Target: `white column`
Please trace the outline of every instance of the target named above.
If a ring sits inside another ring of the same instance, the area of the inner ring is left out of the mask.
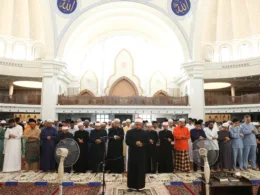
[[[55,65],[50,62],[43,62],[43,72],[42,87],[41,106],[41,116],[42,120],[53,119],[53,120],[59,117],[57,115],[56,112],[56,108],[58,97],[59,87],[58,83],[57,74],[54,69],[54,67]]]
[[[204,88],[204,84],[203,73],[204,65],[201,63],[190,63],[192,64],[184,65],[184,69],[186,70],[187,77],[189,80],[190,87],[189,100],[189,104],[191,107],[191,109],[189,117],[200,119],[204,120],[205,116],[205,103]]]
[[[9,98],[12,99],[13,94],[14,90],[14,86],[13,83],[10,83],[9,88]]]
[[[233,86],[231,86],[231,95],[232,97],[236,96],[235,93],[235,87]]]

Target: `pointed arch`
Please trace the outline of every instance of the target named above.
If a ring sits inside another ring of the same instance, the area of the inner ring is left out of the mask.
[[[93,93],[89,90],[87,89],[83,89],[85,90],[80,91],[79,95],[84,96],[85,95],[95,97],[94,93]]]
[[[115,56],[114,63],[114,71],[113,75],[110,76],[108,80],[107,85],[104,91],[104,94],[109,95],[114,84],[118,81],[122,80],[122,78],[126,78],[124,79],[130,83],[130,84],[134,86],[135,90],[138,93],[134,93],[137,94],[141,95],[143,94],[143,90],[141,86],[141,82],[139,78],[134,74],[134,59],[130,52],[126,49],[124,48],[119,51],[119,53]]]
[[[162,96],[169,96],[167,92],[163,90],[160,90],[156,92],[153,96],[153,97]]]
[[[92,93],[97,95],[98,93],[98,78],[96,74],[91,70],[87,70],[82,76],[80,80],[80,89],[81,91],[86,90],[88,90],[92,92]]]
[[[150,95],[155,94],[157,91],[162,90],[166,91],[167,89],[167,80],[164,74],[159,71],[155,71],[150,78],[149,85]]]
[[[138,90],[136,86],[132,80],[127,77],[123,76],[116,80],[111,87],[109,92],[109,96],[117,96],[124,97],[133,96],[137,96],[139,95]]]

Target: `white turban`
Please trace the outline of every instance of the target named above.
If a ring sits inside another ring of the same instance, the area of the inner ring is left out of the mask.
[[[120,119],[116,118],[115,120],[114,118],[114,122],[119,122],[120,124]]]
[[[143,123],[143,120],[141,118],[137,118],[135,121],[135,123]]]
[[[164,126],[168,126],[168,122],[163,122],[162,125]]]
[[[70,129],[66,126],[63,126],[62,129],[63,130],[67,130]]]
[[[223,123],[222,126],[225,127],[229,127],[230,124],[227,122],[225,123]]]
[[[0,123],[1,124],[6,124],[6,121],[4,120],[3,119]]]
[[[147,123],[146,125],[147,127],[152,126],[152,123]]]

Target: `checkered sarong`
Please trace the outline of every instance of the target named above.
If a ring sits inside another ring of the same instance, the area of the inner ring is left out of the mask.
[[[175,170],[177,171],[181,171],[185,172],[190,171],[190,165],[189,154],[187,150],[175,150]]]

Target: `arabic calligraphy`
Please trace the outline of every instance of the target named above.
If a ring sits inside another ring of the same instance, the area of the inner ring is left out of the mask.
[[[58,8],[62,13],[66,14],[70,14],[74,12],[77,6],[77,0],[57,0],[57,4]]]
[[[171,6],[174,13],[179,16],[183,16],[187,14],[190,10],[191,6],[190,0],[172,0]]]

